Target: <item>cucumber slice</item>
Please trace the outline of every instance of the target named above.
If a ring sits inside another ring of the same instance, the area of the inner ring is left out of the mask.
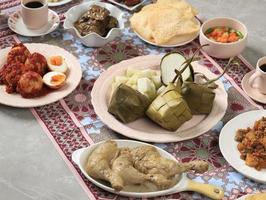
[[[185,65],[186,59],[182,54],[175,52],[173,53],[169,53],[167,54],[162,58],[160,66],[161,70],[161,80],[164,85],[167,85],[172,82],[176,75],[175,70],[181,71],[181,70]],[[191,80],[193,80],[193,72],[191,69],[191,67],[189,67],[182,73],[182,77],[184,81]]]
[[[236,33],[242,40],[244,38],[243,34],[239,31],[236,31]]]
[[[137,81],[137,90],[141,93],[146,96],[152,101],[156,96],[156,88],[154,84],[150,79],[146,78],[139,78]]]
[[[152,80],[157,90],[160,86],[161,88],[162,83],[161,80],[161,76],[159,75],[155,75],[157,76],[153,76],[149,79]]]

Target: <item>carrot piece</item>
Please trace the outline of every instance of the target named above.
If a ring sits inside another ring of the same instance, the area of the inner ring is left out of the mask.
[[[238,35],[234,32],[232,32],[228,35],[231,36],[236,36]]]
[[[228,41],[230,42],[234,42],[239,40],[239,38],[238,37],[233,35],[234,36],[229,36]]]

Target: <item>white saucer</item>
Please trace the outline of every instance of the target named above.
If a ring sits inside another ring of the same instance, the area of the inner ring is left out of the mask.
[[[41,28],[42,29],[32,30],[27,28],[23,22],[21,11],[18,11],[14,13],[9,17],[8,21],[8,25],[11,30],[20,35],[25,36],[32,37],[45,35],[53,31],[58,27],[60,23],[60,19],[57,13],[49,9],[48,20],[48,24]]]
[[[54,2],[48,2],[48,6],[51,7],[59,6],[63,5],[72,1],[73,0],[60,0],[62,1]]]
[[[266,95],[263,94],[258,91],[260,90],[251,87],[248,83],[248,81],[251,76],[255,71],[256,70],[253,70],[249,72],[243,77],[241,84],[242,84],[242,87],[244,91],[248,96],[257,101],[261,103],[262,103],[266,104]]]

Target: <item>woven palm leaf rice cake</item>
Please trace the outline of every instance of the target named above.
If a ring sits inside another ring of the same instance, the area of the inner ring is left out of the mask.
[[[184,0],[159,0],[154,4],[150,4],[142,8],[140,12],[136,13],[132,16],[130,20],[132,29],[144,38],[149,41],[156,44],[161,45],[168,45],[180,43],[186,41],[194,36],[199,32],[200,26],[198,22],[195,17],[197,11],[189,4]]]

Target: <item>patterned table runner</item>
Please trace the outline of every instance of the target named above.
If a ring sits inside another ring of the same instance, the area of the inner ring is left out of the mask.
[[[126,138],[108,129],[98,118],[92,107],[90,93],[95,81],[100,74],[110,66],[123,60],[142,55],[155,54],[164,54],[171,51],[181,51],[187,56],[192,55],[199,45],[197,40],[183,47],[168,49],[158,48],[144,43],[127,28],[124,31],[121,37],[101,48],[88,48],[82,45],[72,33],[63,30],[62,25],[58,29],[50,34],[43,37],[27,38],[18,36],[8,29],[6,25],[0,25],[0,48],[10,46],[17,41],[28,42],[47,43],[64,48],[76,56],[79,60],[82,66],[83,74],[83,78],[76,90],[65,98],[57,102],[44,106],[32,109],[31,110],[41,126],[51,140],[66,163],[88,195],[89,199],[128,199],[128,198],[115,195],[104,191],[90,183],[81,173],[71,159],[72,152],[79,148],[86,147],[94,143],[111,138]],[[212,129],[203,135],[194,139],[178,143],[154,144],[164,149],[175,156],[178,161],[185,162],[197,159],[202,159],[208,161],[210,165],[210,170],[202,175],[198,174],[188,173],[188,177],[197,181],[204,183],[210,183],[222,187],[225,191],[225,196],[224,200],[232,200],[245,194],[257,191],[266,191],[266,185],[256,183],[246,178],[237,172],[225,161],[220,152],[218,142],[219,133],[224,124],[235,116],[245,111],[257,109],[262,109],[263,107],[249,98],[243,91],[241,87],[241,80],[243,76],[254,68],[239,55],[238,60],[241,66],[232,65],[227,73],[221,79],[228,93],[228,106],[226,114],[222,120]],[[207,67],[211,71],[216,74],[220,74],[228,60],[212,59],[202,51],[197,54],[201,58],[200,63]],[[192,192],[183,192],[163,197],[153,198],[156,199],[165,199],[170,198],[190,200],[191,199],[207,199],[207,198]],[[12,12],[18,7],[20,1],[8,0],[4,0],[0,2],[0,8],[7,13]],[[68,9],[81,1],[75,1],[71,3],[55,9],[63,19],[64,17],[63,13]],[[128,17],[131,15],[128,12],[125,16],[126,23],[126,27],[129,27]]]

